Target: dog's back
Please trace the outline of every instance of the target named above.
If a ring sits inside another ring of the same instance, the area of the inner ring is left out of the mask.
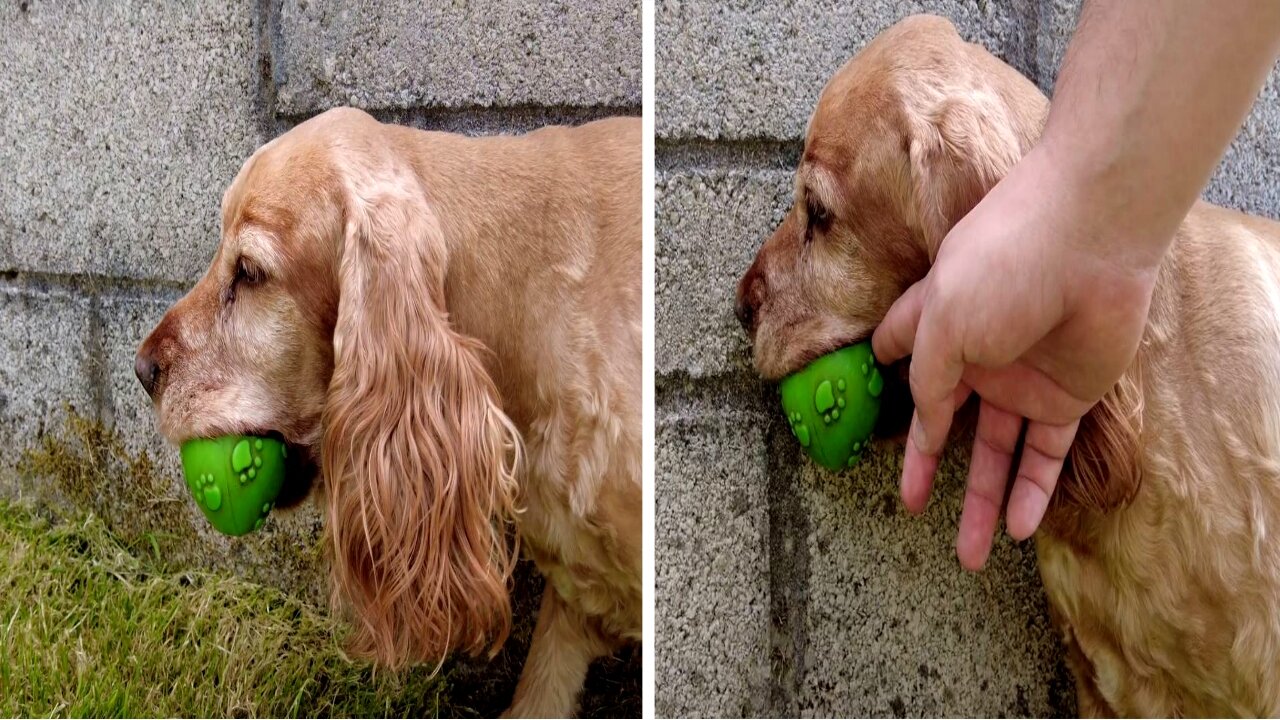
[[[1199,202],[1186,219],[1159,276],[1144,339],[1129,378],[1141,397],[1136,488],[1130,503],[1109,513],[1088,515],[1077,524],[1041,533],[1036,546],[1045,587],[1064,633],[1078,681],[1083,715],[1275,715],[1280,712],[1280,545],[1272,536],[1280,530],[1280,224]]]

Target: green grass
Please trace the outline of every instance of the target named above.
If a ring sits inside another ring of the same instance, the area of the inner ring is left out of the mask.
[[[72,716],[495,716],[508,704],[525,658],[543,583],[529,562],[520,563],[513,587],[514,627],[512,636],[495,660],[452,658],[435,679],[426,668],[394,673],[347,661],[339,647],[347,629],[320,610],[324,592],[311,581],[323,576],[323,553],[318,537],[266,532],[235,541],[236,560],[221,562],[226,547],[201,534],[182,486],[144,452],[130,452],[121,437],[96,420],[65,406],[65,424],[33,438],[15,469],[29,497],[46,500],[62,520],[52,524],[30,510],[0,502],[0,716]],[[639,717],[642,653],[635,649],[593,665],[582,700],[581,717]],[[233,575],[228,566],[292,591],[294,597]]]
[[[429,667],[393,674],[347,658],[338,643],[343,633],[326,614],[284,594],[226,574],[172,571],[149,553],[134,553],[95,516],[55,524],[24,507],[0,502],[0,716],[234,716],[432,716],[449,711],[443,678],[431,676]]]

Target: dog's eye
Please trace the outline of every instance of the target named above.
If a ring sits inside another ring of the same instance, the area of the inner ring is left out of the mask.
[[[262,282],[264,276],[261,270],[255,265],[242,257],[237,260],[233,278],[229,286],[224,290],[223,297],[224,304],[231,304],[236,298],[237,291],[244,287],[257,285]]]
[[[246,283],[250,285],[258,284],[263,279],[263,275],[260,269],[255,265],[249,262],[245,258],[240,258],[237,262],[235,280],[236,283]]]
[[[815,231],[824,232],[829,229],[832,219],[830,213],[823,205],[810,199],[806,204],[807,223],[805,237],[806,241],[811,241]]]

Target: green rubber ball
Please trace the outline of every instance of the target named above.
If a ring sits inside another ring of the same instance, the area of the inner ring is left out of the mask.
[[[835,470],[851,467],[859,460],[870,439],[880,408],[884,382],[868,341],[842,348],[818,358],[801,370],[783,379],[779,388],[783,408],[794,436],[813,460],[824,467]]]
[[[189,440],[183,443],[180,450],[186,483],[200,509],[214,528],[228,536],[240,536],[261,528],[283,486],[287,453],[284,443],[272,438],[237,435],[227,435],[218,438]]]

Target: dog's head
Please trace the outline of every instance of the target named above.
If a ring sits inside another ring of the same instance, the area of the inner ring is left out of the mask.
[[[824,89],[810,122],[796,179],[794,204],[776,232],[767,240],[737,287],[736,313],[752,338],[756,369],[768,380],[783,377],[833,349],[869,338],[892,304],[907,288],[925,276],[948,231],[998,183],[1040,136],[1049,102],[1029,80],[979,46],[965,42],[946,19],[914,15],[887,29],[840,69]],[[1128,502],[1137,490],[1141,395],[1135,376],[1125,377],[1083,420],[1065,467],[1054,507],[1103,512]],[[904,361],[891,376],[876,434],[891,436],[904,432],[912,411]],[[1051,512],[1060,529],[1076,516]]]
[[[802,159],[795,175],[794,205],[738,284],[736,313],[753,340],[754,363],[763,377],[773,380],[795,371],[822,354],[869,337],[894,301],[913,283],[924,277],[945,234],[1010,168],[1038,136],[1048,102],[1033,84],[982,48],[964,41],[948,21],[928,15],[904,19],[878,36],[834,75],[823,91],[808,126]]]
[[[506,524],[515,502],[518,439],[482,363],[483,347],[451,328],[445,306],[444,275],[450,253],[445,233],[415,166],[407,130],[381,124],[362,112],[339,108],[308,121],[256,151],[223,196],[221,242],[206,275],[165,316],[138,351],[135,370],[155,405],[161,431],[173,442],[230,434],[267,434],[280,436],[303,461],[290,467],[281,504],[297,503],[306,494],[319,466],[322,472],[335,594],[355,611],[354,649],[393,666],[408,661],[437,660],[455,647],[475,651],[500,645],[510,626],[507,584],[513,560]]]

